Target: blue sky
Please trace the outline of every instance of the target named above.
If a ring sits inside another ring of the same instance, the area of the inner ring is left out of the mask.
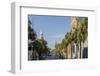
[[[66,33],[70,31],[71,27],[70,23],[71,25],[71,17],[69,16],[44,16],[40,15],[42,16],[36,15],[29,15],[28,17],[32,23],[33,28],[36,32],[38,37],[40,37],[40,32],[44,32],[43,33],[45,39],[48,43],[48,45],[50,48],[54,48],[55,42],[61,42],[61,41],[64,37]]]

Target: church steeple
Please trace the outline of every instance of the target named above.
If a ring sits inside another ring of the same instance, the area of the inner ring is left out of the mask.
[[[44,39],[44,36],[42,31],[40,31],[40,39]]]

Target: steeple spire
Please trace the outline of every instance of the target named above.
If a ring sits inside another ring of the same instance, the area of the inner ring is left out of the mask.
[[[44,39],[43,33],[44,32],[40,31],[40,39]]]

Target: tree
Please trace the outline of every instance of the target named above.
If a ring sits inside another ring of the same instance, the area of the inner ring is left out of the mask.
[[[82,18],[81,22],[80,20],[80,25],[78,29],[77,30],[77,39],[76,37],[77,41],[76,39],[77,44],[79,44],[79,46],[80,48],[79,47],[80,56],[78,57],[82,58],[82,52],[83,48],[81,47],[85,47],[81,44],[84,43],[87,38],[88,32],[87,33],[88,25],[88,18],[86,17],[84,18]]]
[[[41,49],[42,53],[47,54],[47,53],[49,50],[48,46],[47,45],[47,41],[42,38],[43,39],[38,39],[41,44],[42,48]]]
[[[73,39],[73,35],[72,32],[67,32],[64,39],[63,39],[61,44],[63,45],[63,50],[66,54],[66,58],[69,58],[70,55],[69,55],[71,52],[71,56],[70,59],[72,56],[72,49],[68,46],[71,45]]]
[[[44,40],[40,39],[36,39],[32,44],[33,48],[32,46],[34,52],[35,51],[38,53],[40,61],[42,58],[43,60],[43,55],[46,55],[49,50],[49,48],[47,46],[47,42]]]
[[[32,29],[32,24],[30,20],[28,20],[28,39],[35,40],[37,36],[37,35],[33,28]]]
[[[82,46],[81,59],[83,56],[82,57],[83,53],[84,45],[83,45],[87,38],[88,34],[88,29],[87,31],[88,27],[88,18],[86,17],[82,19],[84,20],[81,22],[81,27],[80,28],[81,32],[81,36]]]
[[[55,50],[54,48],[55,53],[59,56],[59,58],[63,59],[64,57],[62,49],[63,51],[63,44],[61,43],[56,43],[55,46]]]
[[[88,34],[88,30],[87,32],[88,26],[88,18],[87,17],[83,17],[81,18],[80,19],[77,24],[77,28],[76,29],[75,27],[73,32],[71,31],[66,33],[66,34],[64,38],[61,43],[57,44],[55,44],[55,49],[59,51],[60,53],[62,51],[66,53],[66,56],[68,56],[68,49],[67,49],[69,44],[70,46],[71,44],[71,51],[70,49],[71,55],[72,58],[72,54],[74,50],[73,48],[73,44],[74,44],[79,48],[79,52],[77,49],[77,52],[78,58],[82,58],[82,48],[83,50],[82,46],[85,47],[81,44],[84,43],[87,38]],[[79,55],[78,56],[78,54],[79,54]]]
[[[42,56],[43,54],[47,54],[47,52],[49,51],[49,49],[47,45],[47,41],[46,40],[45,41],[43,37],[40,39],[37,38],[37,35],[33,28],[32,28],[32,24],[30,20],[28,20],[28,39],[30,43],[28,44],[28,47],[32,48],[33,53],[37,53],[38,54],[39,59],[43,59],[43,56]],[[32,54],[35,55],[35,54]],[[35,59],[35,58],[32,58]],[[34,51],[36,51],[34,52]],[[29,49],[28,49],[29,50]],[[34,57],[34,56],[33,56]]]
[[[32,61],[33,59],[37,59],[36,54],[37,54],[36,47],[34,44],[36,40],[37,36],[37,35],[33,28],[32,29],[32,24],[30,20],[28,20],[28,51],[29,53],[32,51],[32,57],[31,54],[29,54],[29,57],[31,57]]]

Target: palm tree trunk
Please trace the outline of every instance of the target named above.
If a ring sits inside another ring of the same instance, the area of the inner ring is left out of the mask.
[[[80,60],[81,58],[81,41],[80,44],[80,54],[79,52],[80,56]]]
[[[66,54],[65,58],[68,58],[68,54],[67,49],[68,48],[64,47],[64,51],[67,53],[64,54]]]
[[[82,42],[82,47],[81,54],[81,58],[83,58],[83,54],[84,46],[84,42]]]

